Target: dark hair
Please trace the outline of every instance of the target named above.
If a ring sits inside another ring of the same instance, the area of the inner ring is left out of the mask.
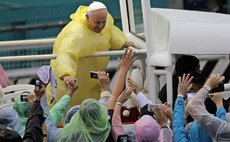
[[[5,126],[1,125],[0,126],[0,141],[3,142],[22,142],[22,139],[20,135],[15,131]]]
[[[192,83],[202,85],[202,87],[205,82],[205,79],[203,75],[199,73],[196,72],[191,74],[193,76]]]
[[[179,58],[178,58],[177,62],[176,60],[175,71],[177,76],[181,76],[185,73],[188,73],[193,74],[197,72],[197,69],[199,69],[199,59],[197,57],[189,55],[183,55]]]

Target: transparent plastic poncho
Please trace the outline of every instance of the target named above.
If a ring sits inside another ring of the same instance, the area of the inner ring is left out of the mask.
[[[11,107],[8,107],[0,109],[0,125],[5,125],[3,126],[9,127],[17,132],[23,137],[24,135],[25,126],[23,125],[22,124],[18,115],[16,111]]]
[[[62,130],[61,135],[58,140],[58,142],[104,142],[108,138],[110,131],[111,127],[108,120],[108,113],[106,108],[100,104],[97,100],[93,99],[87,99],[82,103],[80,108],[78,112],[71,118],[70,123],[67,124]]]
[[[14,108],[13,106],[14,109],[18,114],[20,118],[22,124],[25,125],[26,125],[26,123],[28,119],[30,112],[30,106],[29,102],[23,102],[20,100],[20,96],[19,98],[18,96],[14,104]]]

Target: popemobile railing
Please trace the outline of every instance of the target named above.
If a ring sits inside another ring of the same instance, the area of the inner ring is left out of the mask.
[[[55,38],[48,38],[46,39],[40,39],[26,40],[6,41],[1,41],[0,44],[0,51],[11,50],[15,51],[25,49],[32,49],[30,50],[36,49],[42,47],[48,46],[52,47],[53,44],[55,40]],[[43,54],[41,55],[28,55],[10,56],[6,56],[0,57],[0,63],[9,62],[29,61],[38,61],[54,59],[56,58],[56,55],[54,54]],[[94,57],[113,56],[120,56],[124,54],[124,50],[118,50],[114,51],[110,51],[98,52],[88,57]],[[138,56],[138,60],[139,58],[141,62],[141,68],[142,68],[144,72],[144,77],[145,75],[145,67],[146,49],[138,49],[132,48],[137,56]],[[20,69],[20,71],[8,71],[8,72],[9,77],[17,78],[21,76],[25,76],[23,74],[23,69]],[[28,76],[32,76],[35,72],[35,71],[38,67],[37,68],[31,71],[28,71],[27,74]]]
[[[1,41],[0,44],[0,51],[8,50],[12,50],[29,49],[38,48],[46,46],[52,46],[55,40],[54,38],[49,38],[51,39],[38,39],[30,40],[10,41]],[[46,60],[55,59],[57,55],[53,54],[44,54],[40,55],[32,55],[12,56],[8,56],[0,57],[0,63],[9,62],[29,61]],[[146,62],[146,58],[147,50],[142,48],[143,49],[138,49],[134,48],[133,50],[140,60],[140,65],[145,78],[146,76],[146,66],[147,68]],[[113,56],[120,56],[124,54],[124,50],[120,50],[116,51],[110,51],[98,52],[88,57],[94,57]],[[212,56],[211,59],[209,55],[204,55],[202,56],[198,56],[198,57],[201,61],[204,60],[210,60],[217,59],[226,58],[226,55],[220,55]],[[13,76],[14,78],[22,76],[25,74],[28,74],[28,76],[33,76],[36,70],[32,70],[30,73],[26,68],[26,73],[25,70],[21,73],[19,73],[16,71],[12,71]],[[168,71],[162,70],[155,70],[152,72],[156,75],[166,75]],[[230,90],[230,84],[225,84],[225,90]],[[38,66],[36,69],[39,68]]]

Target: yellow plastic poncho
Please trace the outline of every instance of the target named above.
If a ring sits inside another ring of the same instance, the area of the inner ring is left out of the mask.
[[[100,91],[98,80],[90,78],[90,71],[97,71],[105,69],[109,61],[109,57],[93,57],[85,58],[88,56],[100,51],[108,51],[110,47],[113,49],[120,49],[124,44],[127,40],[124,34],[120,29],[113,25],[114,23],[112,16],[108,12],[106,25],[101,33],[96,33],[90,30],[85,15],[89,6],[80,6],[75,13],[70,16],[72,20],[59,34],[55,42],[53,49],[53,53],[57,54],[57,58],[51,61],[52,70],[56,73],[58,86],[56,91],[57,95],[55,101],[50,105],[54,105],[62,96],[67,90],[64,82],[59,78],[65,75],[70,75],[74,76],[78,79],[79,87],[72,97],[70,107],[80,103],[87,98],[94,98],[98,99]],[[48,100],[50,100],[51,94],[51,88],[48,84],[47,94]]]

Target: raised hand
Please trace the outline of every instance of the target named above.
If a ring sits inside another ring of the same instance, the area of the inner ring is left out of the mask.
[[[134,93],[137,94],[142,91],[139,89],[137,84],[130,78],[128,78],[128,83],[129,87],[133,88]]]
[[[39,85],[41,86],[35,86],[35,91],[34,89],[35,96],[35,100],[39,100],[39,102],[41,98],[45,93],[46,88],[44,84]]]
[[[221,93],[212,93],[214,94],[210,94],[212,95],[210,96],[212,100],[216,105],[217,109],[218,108],[223,106],[223,101],[222,103],[223,98]]]
[[[109,91],[110,83],[110,81],[109,74],[104,71],[99,71],[97,72],[98,78],[98,79],[101,91]]]
[[[167,102],[165,103],[160,105],[160,107],[164,112],[167,118],[172,122],[173,114],[172,108],[170,104],[167,104]]]
[[[134,89],[130,87],[130,88],[125,89],[118,98],[117,101],[118,102],[124,103],[124,102],[128,100],[128,97],[129,99],[133,90]]]
[[[166,127],[167,125],[167,120],[168,122],[166,115],[164,111],[161,107],[158,107],[153,110],[155,115],[156,120],[161,127]]]
[[[119,67],[124,71],[128,71],[133,64],[133,63],[135,60],[136,59],[135,56],[134,52],[132,50],[126,49],[122,59],[119,61]]]
[[[177,78],[179,79],[178,87],[177,92],[178,90],[178,94],[183,95],[185,97],[186,97],[187,91],[191,89],[192,85],[191,82],[193,78],[194,77],[190,77],[190,74],[183,74],[182,79],[181,77]]]
[[[79,86],[78,85],[77,79],[75,77],[73,81],[75,83],[66,82],[65,84],[67,87],[67,96],[68,94],[71,98],[73,94],[76,90],[77,90]]]
[[[76,84],[77,79],[75,77],[71,76],[65,76],[63,82],[64,80],[64,82],[67,87],[67,83],[68,84],[73,87],[77,85]]]
[[[208,88],[209,86],[211,90],[212,89],[216,87],[221,83],[222,83],[225,78],[225,77],[219,74],[212,74],[206,82],[205,84]]]

